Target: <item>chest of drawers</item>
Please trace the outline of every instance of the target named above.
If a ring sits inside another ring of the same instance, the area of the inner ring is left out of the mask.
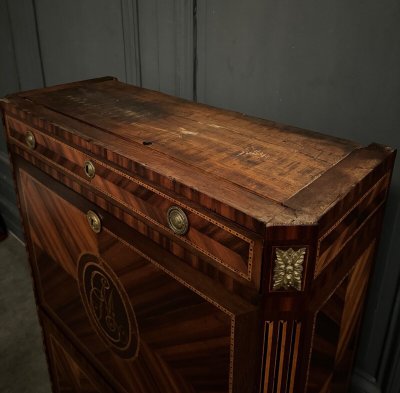
[[[256,393],[345,392],[348,386],[366,290],[380,233],[382,217],[395,155],[392,149],[375,144],[363,147],[348,141],[194,103],[122,83],[112,78],[102,78],[15,94],[1,100],[1,104],[34,283],[36,298],[54,392],[187,393]]]

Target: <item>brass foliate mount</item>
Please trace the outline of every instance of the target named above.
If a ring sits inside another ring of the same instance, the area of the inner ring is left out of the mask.
[[[186,234],[188,230],[189,226],[189,224],[188,219],[184,211],[180,208],[176,206],[173,206],[168,209],[167,216],[168,225],[175,234],[182,235]]]
[[[93,231],[95,233],[99,233],[101,230],[101,221],[100,217],[94,212],[95,211],[89,210],[86,215],[87,220],[89,225]]]
[[[31,131],[27,131],[25,135],[25,142],[29,149],[35,149],[36,146],[36,142],[34,134]]]
[[[301,292],[302,286],[303,266],[306,250],[306,248],[301,248],[297,250],[291,248],[284,250],[277,248],[275,252],[276,257],[273,275],[273,290],[288,290],[293,288]]]

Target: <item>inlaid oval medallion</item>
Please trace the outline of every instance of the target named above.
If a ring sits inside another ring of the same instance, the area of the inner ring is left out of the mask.
[[[80,293],[87,313],[92,325],[105,344],[120,356],[124,358],[131,358],[137,356],[139,349],[139,332],[135,315],[127,294],[118,278],[111,268],[102,260],[93,255],[86,254],[80,258],[78,265],[78,272]]]

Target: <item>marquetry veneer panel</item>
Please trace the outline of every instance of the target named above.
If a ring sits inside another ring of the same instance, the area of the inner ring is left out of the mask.
[[[259,257],[259,253],[261,241],[257,236],[234,225],[222,222],[211,214],[202,213],[181,200],[174,198],[141,180],[96,159],[49,136],[13,118],[6,118],[11,142],[25,148],[25,136],[28,131],[33,133],[36,143],[34,154],[63,171],[107,195],[144,219],[148,222],[168,232],[170,236],[176,237],[168,226],[167,217],[168,209],[173,205],[181,206],[185,210],[189,223],[189,231],[183,236],[179,236],[180,240],[197,249],[206,255],[242,277],[258,285],[259,277],[259,272],[253,270],[253,262],[255,257]],[[83,170],[86,160],[91,160],[96,169],[95,175],[92,179],[88,179]]]
[[[355,266],[319,309],[315,314],[309,375],[306,391],[312,393],[344,392],[348,389],[351,364],[355,350],[357,329],[360,322],[362,307],[362,300],[365,296],[372,259],[375,248],[375,241],[372,241],[356,262]]]
[[[155,261],[104,226],[100,234],[95,235],[87,224],[85,214],[24,171],[20,171],[22,199],[26,209],[31,238],[40,304],[78,348],[90,358],[119,392],[209,392],[211,385],[214,392],[239,391],[241,382],[233,379],[233,368],[247,369],[252,362],[242,356],[235,359],[235,354],[242,344],[235,342],[235,332],[250,330],[256,332],[256,325],[253,307],[242,304],[229,295],[222,302],[220,298],[213,299],[177,276],[170,277],[171,272],[161,265],[154,266]],[[146,379],[147,370],[153,370],[153,383]],[[81,272],[87,269],[92,278],[85,278]],[[89,293],[83,294],[85,286],[89,285]]]
[[[35,288],[38,309],[54,392],[97,393],[344,393],[348,390],[364,302],[378,244],[395,156],[394,149],[374,144],[364,147],[350,141],[206,106],[119,82],[115,78],[105,77],[9,95],[0,101]],[[168,221],[171,206],[177,215]]]
[[[67,339],[61,334],[57,328],[45,314],[40,313],[42,325],[45,329],[45,334],[44,338],[47,346],[47,355],[51,362],[50,370],[52,377],[52,382],[53,388],[56,393],[70,393],[74,392],[95,393],[99,392],[112,393],[113,389],[107,383],[82,357],[72,345],[68,343]]]
[[[349,210],[326,232],[318,239],[317,260],[315,271],[315,276],[318,276],[321,272],[340,252],[352,238],[356,236],[358,232],[365,224],[368,220],[385,202],[389,181],[389,174],[386,174],[376,183],[355,203],[353,207]]]
[[[121,220],[127,225],[143,235],[148,239],[157,244],[193,268],[211,277],[222,285],[231,292],[239,294],[247,299],[251,299],[257,296],[257,290],[250,286],[248,281],[235,274],[230,269],[222,269],[220,264],[209,258],[205,258],[203,254],[195,249],[189,249],[186,244],[179,241],[181,237],[169,237],[164,233],[150,226],[132,214],[128,208],[124,210],[124,206],[114,203],[110,203],[110,199],[106,196],[95,192],[85,183],[78,183],[75,179],[65,175],[58,170],[60,169],[55,169],[43,161],[30,154],[25,150],[16,145],[11,145],[10,148],[27,161],[33,164],[54,179],[68,187],[91,201],[104,210]],[[22,160],[21,165],[26,165]]]

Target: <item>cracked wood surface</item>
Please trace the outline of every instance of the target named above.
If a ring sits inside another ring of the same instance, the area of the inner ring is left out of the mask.
[[[107,141],[107,148],[137,162],[157,173],[173,179],[179,184],[185,184],[197,192],[204,193],[268,225],[313,223],[341,198],[341,192],[326,193],[318,188],[318,212],[314,208],[314,203],[302,200],[301,205],[295,202],[311,187],[315,192],[313,184],[324,182],[327,173],[332,173],[347,184],[346,189],[366,171],[352,171],[353,161],[351,157],[357,157],[364,148],[353,142],[248,116],[242,114],[201,105],[160,93],[125,84],[111,78],[101,78],[96,80],[57,86],[18,94],[2,105],[16,104],[24,110],[41,110],[56,117],[56,123],[74,133],[77,129],[95,143]],[[365,164],[369,170],[392,151],[382,147],[374,146],[375,156]],[[140,149],[142,154],[136,154],[135,149]],[[70,123],[74,121],[73,132]]]

